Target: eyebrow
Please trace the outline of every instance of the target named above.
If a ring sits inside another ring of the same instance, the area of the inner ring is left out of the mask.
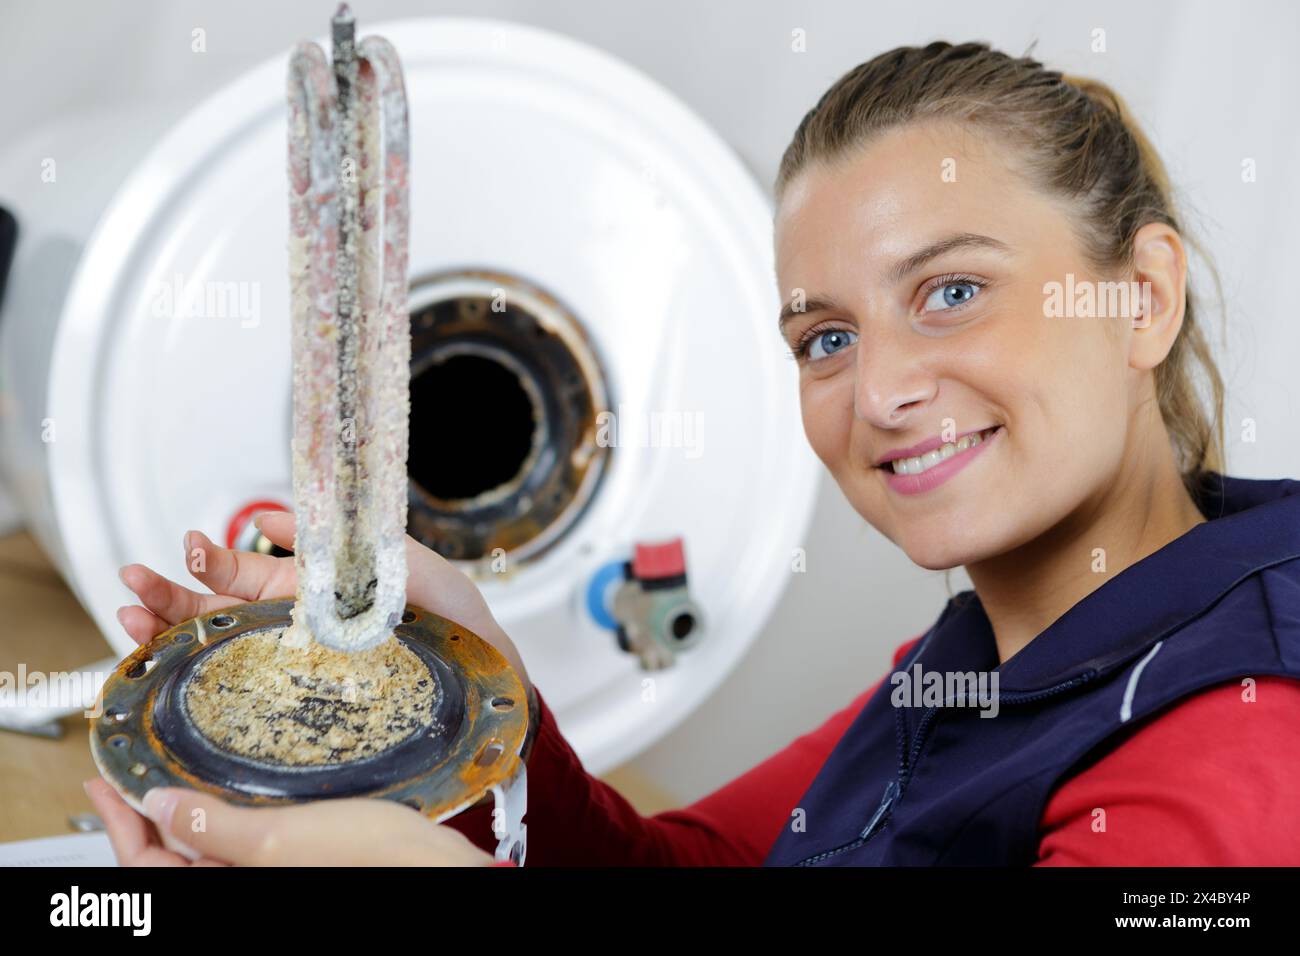
[[[786,322],[795,316],[820,311],[830,311],[843,308],[837,301],[827,298],[809,298],[804,301],[802,308],[795,309],[793,301],[786,303],[782,308],[778,322],[778,331],[783,332]]]
[[[941,239],[900,261],[888,272],[888,280],[895,284],[933,259],[957,249],[970,248],[987,248],[1007,255],[1012,250],[1007,244],[988,236],[970,233],[960,233]]]
[[[1009,254],[1012,250],[1006,243],[988,236],[970,233],[961,233],[942,238],[896,263],[887,274],[889,283],[895,284],[922,267],[930,261],[954,250],[966,248],[987,248],[1003,254]],[[796,309],[793,302],[786,303],[782,308],[778,322],[778,331],[783,331],[786,322],[795,315],[843,308],[835,300],[827,298],[807,298],[801,309]]]

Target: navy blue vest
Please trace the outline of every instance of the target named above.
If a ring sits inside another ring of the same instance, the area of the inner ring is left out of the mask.
[[[1076,604],[1000,667],[991,626],[975,592],[967,590],[950,599],[936,622],[897,665],[894,674],[923,672],[999,674],[997,716],[981,718],[978,704],[960,692],[940,702],[921,700],[894,707],[896,684],[887,679],[854,719],[796,808],[763,865],[1031,865],[1037,858],[1040,818],[1053,788],[1123,741],[1142,720],[1209,685],[1268,674],[1300,678],[1300,481],[1241,479],[1211,473],[1196,502],[1208,520],[1124,570]]]

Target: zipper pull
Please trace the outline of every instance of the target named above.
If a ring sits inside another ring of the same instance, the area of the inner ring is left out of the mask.
[[[878,824],[883,818],[901,791],[897,780],[891,780],[886,787],[880,804],[869,822],[860,834],[860,839],[868,839],[874,832]]]

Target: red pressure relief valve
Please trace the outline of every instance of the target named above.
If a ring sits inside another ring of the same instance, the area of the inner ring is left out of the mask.
[[[615,592],[612,604],[620,649],[637,655],[646,670],[663,669],[673,664],[677,653],[696,645],[703,634],[703,620],[700,608],[692,599],[688,591],[683,539],[679,537],[661,543],[636,543],[632,560],[624,563],[624,579]]]

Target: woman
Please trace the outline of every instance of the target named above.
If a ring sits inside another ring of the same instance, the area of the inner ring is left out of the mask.
[[[1188,290],[1186,249],[1161,162],[1110,90],[977,45],[937,43],[887,52],[842,76],[802,121],[780,165],[775,236],[783,336],[798,364],[805,434],[856,510],[922,568],[966,567],[975,588],[950,600],[931,630],[897,649],[894,674],[766,762],[693,806],[643,819],[614,790],[584,773],[538,693],[539,726],[530,754],[529,863],[952,864],[1300,864],[1300,825],[1280,811],[1299,797],[1300,735],[1300,482],[1234,479],[1222,476],[1222,390]],[[437,827],[398,805],[356,799],[281,809],[235,809],[187,791],[154,791],[146,822],[99,780],[87,785],[124,863],[185,862],[160,844],[159,830],[212,862],[485,863],[493,843],[484,806]],[[174,623],[233,603],[294,593],[292,560],[229,553],[192,531],[185,545],[208,550],[207,570],[196,575],[216,595],[199,595],[134,564],[122,576],[142,602],[119,613],[126,631],[142,642]],[[503,651],[528,683],[522,660],[470,582],[433,553],[410,541],[410,601],[465,624]],[[292,547],[293,517],[267,514],[259,525],[273,542]],[[1194,383],[1197,365],[1210,385],[1212,410],[1204,411]],[[196,806],[208,809],[206,833],[186,826]]]

